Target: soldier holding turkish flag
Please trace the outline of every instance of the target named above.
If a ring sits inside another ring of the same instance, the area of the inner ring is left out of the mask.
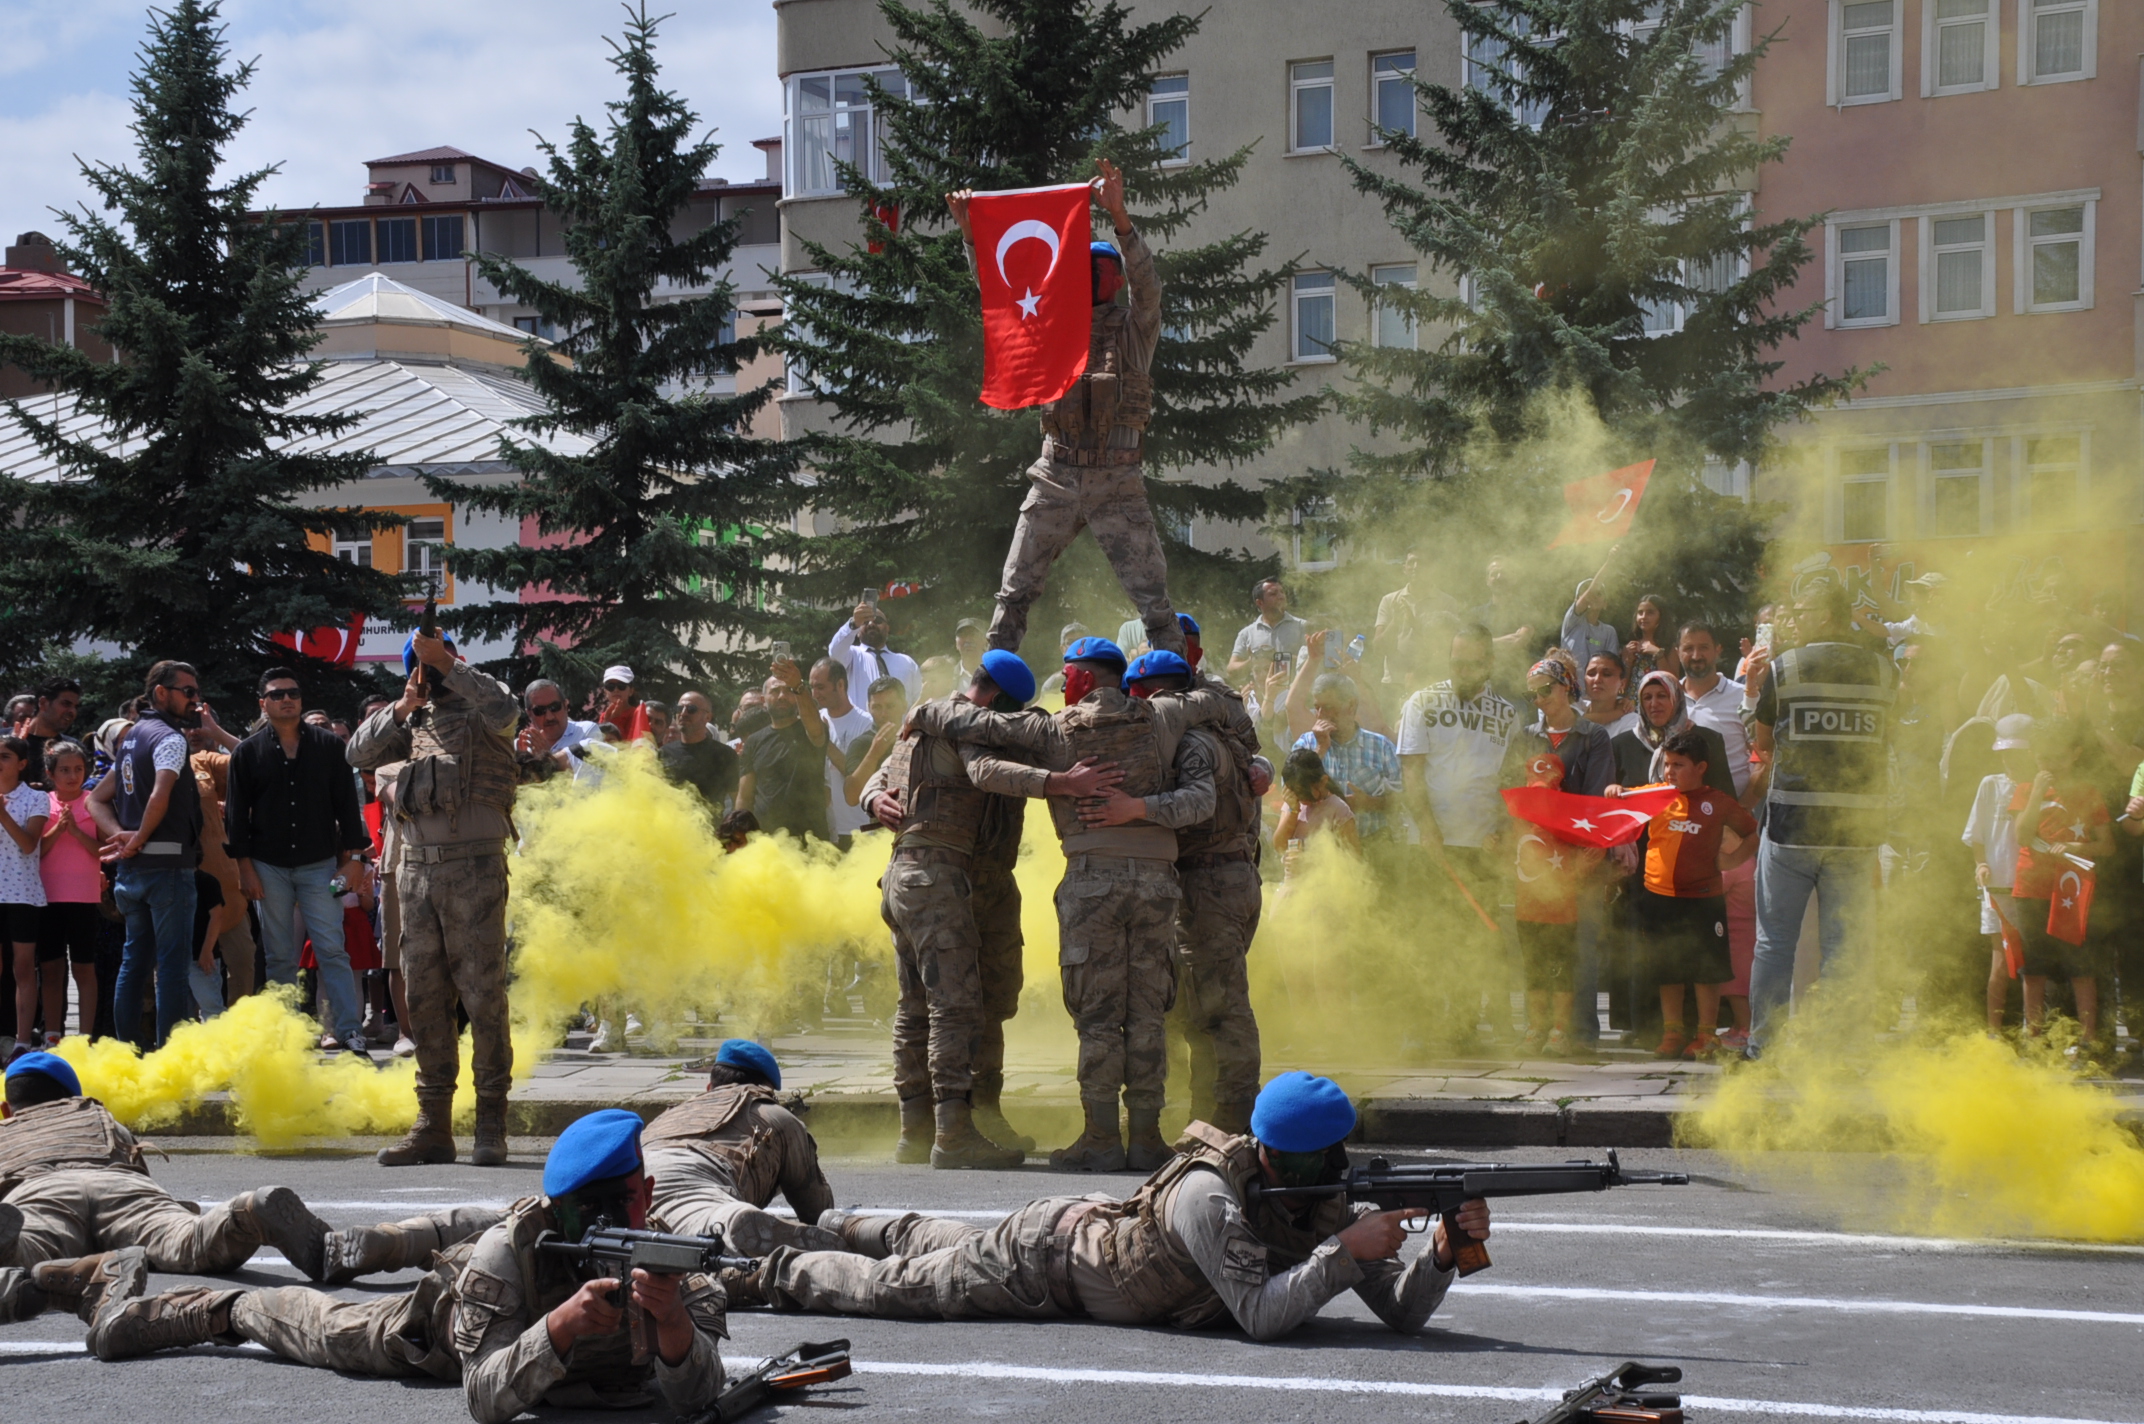
[[[1040,403],[1044,441],[1003,570],[988,640],[991,648],[1019,649],[1029,609],[1044,587],[1049,569],[1083,527],[1090,529],[1145,624],[1152,647],[1183,653],[1183,636],[1166,589],[1166,564],[1144,488],[1144,432],[1152,412],[1151,363],[1161,330],[1160,289],[1152,254],[1126,212],[1122,172],[1106,159],[1096,161],[1100,176],[1082,189],[1046,188],[999,193],[953,192],[946,202],[970,249],[982,295],[986,350],[984,403],[1007,409]],[[1087,261],[1085,324],[1064,310],[1079,294],[1076,242],[1086,217],[1073,221],[1065,206],[1090,202],[1112,220],[1116,241],[1091,243]],[[1129,305],[1117,300],[1128,286]]]

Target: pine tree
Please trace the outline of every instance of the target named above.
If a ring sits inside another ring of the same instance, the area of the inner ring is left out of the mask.
[[[254,67],[230,63],[215,0],[184,0],[153,16],[132,86],[140,168],[88,163],[82,169],[104,212],[61,213],[64,259],[107,298],[101,332],[121,356],[106,364],[29,336],[0,336],[0,359],[47,383],[95,423],[96,435],[74,436],[46,400],[10,403],[8,413],[58,466],[61,478],[37,483],[0,471],[0,512],[16,524],[0,579],[0,651],[19,664],[44,647],[84,638],[117,644],[134,663],[178,657],[198,666],[207,695],[246,705],[261,667],[294,659],[267,641],[271,632],[344,623],[353,612],[392,617],[400,612],[395,580],[314,547],[308,537],[394,527],[395,517],[299,506],[299,497],[361,478],[376,463],[367,452],[321,453],[354,418],[294,410],[321,379],[310,299],[300,284],[305,265],[305,226],[253,215],[253,197],[274,167],[226,176],[223,157],[247,119],[231,107]],[[334,691],[330,668],[310,668],[317,691]]]
[[[590,688],[606,662],[631,664],[643,690],[665,694],[748,668],[739,644],[765,633],[799,493],[795,448],[751,437],[748,426],[773,389],[721,395],[706,384],[755,355],[756,340],[725,335],[735,297],[726,279],[696,298],[661,300],[660,289],[707,287],[739,242],[736,218],[679,237],[672,226],[720,149],[695,135],[698,119],[681,99],[660,87],[654,50],[659,20],[633,9],[612,63],[626,83],[603,134],[577,118],[564,148],[541,142],[549,173],[533,187],[561,222],[578,285],[545,281],[506,259],[479,254],[475,260],[486,279],[562,331],[553,360],[534,350],[523,374],[549,410],[516,423],[534,439],[502,438],[501,458],[523,473],[519,483],[476,490],[435,480],[436,492],[473,507],[532,522],[544,545],[448,552],[449,571],[501,587],[537,586],[541,596],[461,611],[456,626],[485,636],[508,632],[569,688]]]
[[[1417,182],[1346,159],[1360,190],[1375,197],[1430,270],[1414,292],[1349,279],[1369,299],[1404,311],[1422,334],[1421,350],[1351,345],[1342,354],[1360,383],[1341,402],[1383,446],[1357,451],[1339,494],[1359,529],[1422,527],[1419,511],[1468,512],[1467,526],[1517,541],[1562,515],[1555,485],[1593,471],[1562,466],[1542,441],[1551,410],[1596,417],[1608,433],[1603,459],[1661,459],[1640,523],[1649,549],[1638,566],[1682,584],[1683,607],[1738,612],[1763,542],[1762,513],[1711,493],[1698,479],[1707,457],[1730,464],[1761,459],[1775,428],[1854,390],[1866,375],[1856,370],[1780,383],[1778,351],[1820,308],[1781,309],[1780,300],[1812,255],[1804,237],[1821,218],[1752,212],[1749,178],[1787,153],[1787,137],[1757,138],[1733,113],[1772,36],[1722,62],[1742,0],[1446,0],[1476,67],[1464,91],[1419,81],[1420,108],[1435,132],[1383,136]],[[1669,552],[1656,536],[1671,527],[1704,532],[1706,548]]]
[[[1217,594],[1239,602],[1251,573],[1271,566],[1230,551],[1194,550],[1178,536],[1192,517],[1259,523],[1267,513],[1265,493],[1234,482],[1163,481],[1158,473],[1198,466],[1240,467],[1319,408],[1321,396],[1289,394],[1292,372],[1244,366],[1253,341],[1274,321],[1274,294],[1293,267],[1259,267],[1267,239],[1248,231],[1192,246],[1171,246],[1215,193],[1236,181],[1249,150],[1168,167],[1160,129],[1125,128],[1121,115],[1142,105],[1158,66],[1200,26],[1201,17],[1178,15],[1134,25],[1124,5],[1078,0],[932,0],[920,7],[880,0],[895,39],[888,57],[904,77],[898,91],[871,83],[874,120],[882,134],[882,179],[848,164],[839,173],[864,210],[867,242],[841,251],[806,243],[811,274],[783,280],[787,322],[774,341],[830,406],[835,430],[815,457],[814,505],[840,518],[841,530],[811,540],[790,588],[820,603],[845,605],[854,588],[908,578],[925,585],[906,608],[942,638],[958,616],[988,608],[1041,442],[1036,412],[997,412],[981,405],[982,339],[977,283],[943,201],[948,191],[1008,189],[1085,180],[1104,156],[1123,169],[1135,224],[1154,249],[1163,290],[1164,332],[1154,359],[1155,410],[1146,441],[1149,498],[1163,532],[1173,600],[1182,608]],[[1046,628],[1064,605],[1084,540],[1061,565],[1030,626]],[[1094,556],[1092,591],[1130,609]],[[798,613],[797,636],[824,637],[824,616]]]

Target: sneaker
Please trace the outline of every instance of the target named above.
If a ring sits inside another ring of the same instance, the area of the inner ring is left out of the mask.
[[[57,1032],[48,1031],[44,1035],[43,1046],[47,1051],[55,1049],[60,1045],[63,1035]]]
[[[1652,1053],[1656,1059],[1673,1060],[1682,1058],[1690,1040],[1687,1034],[1679,1028],[1669,1028],[1664,1031],[1662,1039]]]
[[[1740,1054],[1748,1047],[1749,1037],[1746,1031],[1735,1029],[1730,1029],[1718,1035],[1719,1044],[1722,1050],[1734,1054]]]
[[[317,1046],[321,1052],[333,1052],[340,1051],[343,1046],[342,1041],[332,1032],[326,1032],[320,1036]]]
[[[413,1057],[416,1051],[415,1041],[405,1033],[398,1037],[393,1047],[393,1055],[398,1058],[408,1058]]]
[[[586,1048],[586,1052],[608,1052],[613,1026],[607,1021],[601,1021]]]
[[[643,1032],[643,1025],[636,1015],[628,1013],[626,1020],[625,1031],[627,1036],[635,1035]]]

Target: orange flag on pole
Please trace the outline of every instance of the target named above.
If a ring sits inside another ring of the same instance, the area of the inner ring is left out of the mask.
[[[1548,547],[1555,548],[1610,542],[1627,534],[1657,461],[1651,459],[1613,471],[1570,483],[1564,486],[1564,496],[1570,511],[1566,523]]]

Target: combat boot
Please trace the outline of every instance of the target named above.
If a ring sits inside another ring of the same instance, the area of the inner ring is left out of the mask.
[[[501,1213],[487,1208],[457,1207],[448,1211],[382,1226],[348,1228],[329,1231],[323,1241],[323,1283],[338,1286],[362,1276],[426,1266],[433,1254],[480,1233],[501,1219]]]
[[[1224,1133],[1232,1135],[1247,1135],[1251,1132],[1250,1119],[1252,1104],[1249,1100],[1216,1101],[1213,1107],[1211,1116],[1206,1119],[1212,1126]]]
[[[992,1141],[1004,1147],[1018,1148],[1024,1153],[1034,1152],[1037,1145],[1035,1139],[1016,1131],[1002,1113],[1001,1099],[1004,1077],[999,1073],[975,1074],[970,1095],[972,1118],[977,1130]]]
[[[233,1214],[250,1225],[258,1240],[275,1247],[309,1279],[316,1282],[324,1278],[323,1246],[330,1229],[325,1221],[315,1216],[291,1188],[278,1186],[242,1194],[231,1202]]]
[[[23,1223],[21,1210],[0,1200],[0,1261],[14,1261]]]
[[[978,1131],[973,1122],[971,1105],[966,1098],[950,1098],[937,1104],[935,1110],[935,1140],[929,1154],[930,1165],[936,1169],[978,1168],[996,1170],[1017,1167],[1025,1160],[1021,1149],[1001,1147]]]
[[[1116,1172],[1124,1170],[1127,1162],[1126,1153],[1119,1133],[1116,1104],[1112,1101],[1108,1103],[1084,1102],[1085,1127],[1081,1137],[1071,1144],[1049,1154],[1050,1165],[1061,1170]]]
[[[244,1291],[190,1286],[157,1295],[128,1301],[108,1294],[91,1325],[85,1341],[89,1351],[105,1362],[132,1358],[166,1348],[179,1348],[224,1339],[234,1340],[231,1324],[232,1306]]]
[[[764,1287],[765,1261],[749,1269],[734,1267],[723,1267],[718,1274],[718,1282],[727,1298],[726,1309],[765,1307],[771,1303]]]
[[[480,1097],[477,1103],[474,1142],[471,1161],[475,1166],[499,1166],[508,1162],[507,1137],[507,1103],[503,1096],[492,1101]]]
[[[900,1101],[901,1127],[893,1158],[899,1164],[922,1164],[930,1161],[935,1125],[931,1100],[926,1094]]]
[[[44,1262],[29,1273],[35,1288],[46,1296],[49,1304],[72,1309],[86,1323],[93,1323],[105,1301],[115,1298],[123,1302],[140,1296],[145,1288],[148,1265],[145,1248],[135,1246],[74,1259]]]
[[[455,1161],[456,1150],[451,1128],[451,1098],[441,1099],[420,1099],[415,1121],[409,1132],[401,1142],[379,1151],[376,1160],[382,1165],[448,1164]]]
[[[36,1318],[44,1312],[51,1303],[47,1295],[35,1284],[31,1271],[17,1268],[0,1268],[0,1324],[18,1323]]]
[[[1134,1171],[1151,1172],[1166,1164],[1175,1154],[1162,1135],[1159,1127],[1160,1109],[1128,1109],[1129,1127],[1129,1140],[1125,1158],[1126,1167]]]
[[[839,1244],[835,1249],[882,1260],[892,1253],[886,1238],[886,1229],[899,1217],[885,1214],[866,1214],[846,1209],[830,1208],[821,1212],[815,1228],[835,1236]]]

